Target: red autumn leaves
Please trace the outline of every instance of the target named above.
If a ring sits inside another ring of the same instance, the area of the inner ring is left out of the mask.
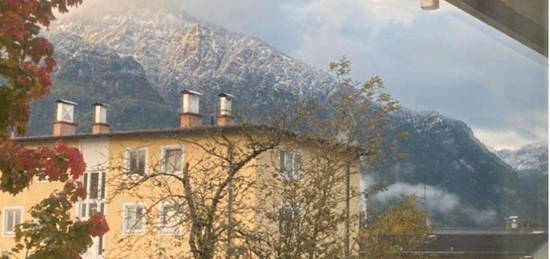
[[[44,147],[40,147],[36,149],[30,149],[11,141],[0,142],[0,171],[2,172],[0,180],[0,190],[8,192],[15,195],[19,193],[28,186],[33,178],[37,178],[43,180],[65,182],[63,190],[57,193],[57,199],[65,199],[73,203],[86,197],[86,192],[85,188],[81,182],[76,180],[84,173],[86,166],[81,153],[77,148],[70,147],[61,141],[58,141],[53,148]],[[89,225],[90,235],[95,236],[99,236],[105,234],[109,229],[103,214],[97,213],[84,223]]]
[[[40,30],[48,26],[55,18],[53,14],[56,10],[61,13],[68,12],[68,7],[81,5],[82,0],[0,0],[0,79],[0,102],[0,191],[15,195],[29,187],[33,179],[64,182],[63,190],[54,193],[31,209],[34,220],[21,224],[23,231],[17,233],[15,251],[24,247],[32,252],[29,257],[42,258],[42,254],[73,254],[67,258],[80,258],[79,253],[83,253],[92,243],[90,236],[102,235],[109,229],[102,214],[95,215],[87,221],[75,223],[68,219],[74,202],[86,197],[85,187],[77,179],[84,173],[86,166],[79,151],[59,142],[52,148],[45,148],[30,149],[7,139],[12,131],[19,134],[25,133],[30,111],[29,104],[47,94],[51,85],[50,75],[54,69],[56,63],[53,57],[54,47],[44,38],[39,36]],[[62,238],[56,243],[50,238],[54,231]],[[35,224],[42,224],[39,229],[47,229],[43,232],[36,232]],[[73,233],[66,233],[67,224]],[[73,238],[77,235],[85,238]],[[43,246],[47,243],[53,245]]]
[[[37,149],[30,149],[10,141],[0,143],[0,154],[3,154],[0,158],[0,169],[6,169],[4,172],[20,173],[26,175],[29,179],[35,176],[42,180],[59,181],[76,180],[84,173],[86,166],[81,154],[76,148],[71,148],[61,141],[57,143],[54,148],[41,147]],[[14,190],[14,195],[21,190]]]
[[[85,199],[86,197],[86,192],[85,188],[81,182],[79,181],[67,181],[64,186],[63,191],[64,192],[60,193],[66,197],[68,195],[71,202],[75,202],[79,199]]]
[[[95,214],[91,216],[87,223],[89,223],[91,228],[89,233],[93,236],[101,236],[108,232],[109,228],[105,218],[103,214],[99,213],[95,213]]]
[[[0,89],[5,86],[10,91],[0,91],[0,100],[4,103],[0,104],[0,138],[5,137],[10,127],[14,126],[18,133],[24,133],[29,114],[29,102],[36,100],[48,93],[51,85],[50,75],[56,64],[53,57],[54,47],[44,38],[39,36],[41,28],[49,26],[54,17],[53,12],[57,9],[60,13],[68,12],[68,7],[81,5],[81,0],[5,0],[0,2],[0,48],[3,52],[0,56],[0,77],[7,80],[0,83]]]

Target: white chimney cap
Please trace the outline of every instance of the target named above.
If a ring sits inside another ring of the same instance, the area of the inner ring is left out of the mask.
[[[232,100],[234,97],[233,95],[226,93],[221,93],[218,95],[220,98],[220,115],[225,116],[231,116],[232,106]]]
[[[186,89],[183,90],[179,93],[183,95],[186,94],[195,95],[202,96],[202,92],[201,94],[200,92]]]
[[[77,103],[67,100],[61,99],[57,99],[59,100],[56,100],[57,105],[56,116],[56,121],[61,121],[65,122],[74,123],[74,107]]]
[[[101,106],[107,108],[109,107],[109,105],[104,103],[97,102],[92,105],[94,106]]]
[[[105,124],[107,124],[107,108],[110,107],[106,104],[102,103],[94,103],[95,111],[95,118],[94,123]]]
[[[77,105],[77,103],[75,102],[64,99],[59,99],[55,101],[57,102],[55,103],[60,103],[72,105]]]
[[[181,90],[182,98],[182,103],[181,108],[182,106],[182,113],[200,114],[199,110],[200,106],[199,101],[200,103],[200,96],[202,96],[203,95],[199,92],[190,90],[183,90],[182,92]]]
[[[228,99],[233,99],[235,96],[231,94],[222,92],[223,93],[218,94],[219,97],[226,97]]]

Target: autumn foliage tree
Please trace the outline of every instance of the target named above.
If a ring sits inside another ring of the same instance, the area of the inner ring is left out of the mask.
[[[415,196],[403,196],[398,204],[388,209],[381,214],[373,224],[368,226],[362,230],[359,240],[362,258],[422,258],[405,253],[415,249],[430,241],[429,237],[431,230],[427,223],[427,213],[418,207],[418,198]]]
[[[0,173],[0,191],[14,195],[18,194],[30,186],[33,179],[64,183],[63,189],[55,192],[38,204],[31,208],[30,213],[35,220],[26,222],[16,227],[16,246],[12,251],[17,252],[25,250],[28,258],[78,258],[92,243],[91,236],[103,235],[109,229],[102,214],[98,214],[86,221],[72,220],[69,212],[75,202],[86,193],[78,179],[84,172],[86,166],[80,152],[60,141],[52,148],[29,149],[9,139],[10,134],[24,134],[30,111],[29,104],[47,94],[51,85],[50,76],[55,67],[56,63],[53,57],[54,49],[47,39],[39,36],[40,30],[50,25],[54,18],[54,11],[67,12],[69,7],[81,4],[82,0],[0,0]]]
[[[361,196],[379,191],[381,186],[373,186],[367,190],[363,190],[357,185],[361,172],[361,163],[374,164],[383,154],[383,144],[394,139],[385,139],[383,133],[391,127],[386,116],[399,109],[399,103],[383,91],[383,81],[377,76],[363,82],[358,82],[350,78],[351,64],[347,59],[343,58],[338,61],[331,63],[329,69],[335,80],[322,97],[315,96],[302,101],[296,110],[296,128],[301,129],[301,140],[308,143],[306,152],[301,152],[300,146],[286,147],[295,154],[292,163],[295,168],[290,170],[281,165],[276,175],[260,186],[263,196],[259,197],[258,213],[264,220],[256,230],[247,236],[253,239],[247,243],[259,258],[350,258],[355,253],[356,243],[355,232],[358,228],[359,218],[359,208],[353,208]],[[277,202],[268,203],[269,199]],[[306,140],[323,140],[318,142]]]
[[[383,142],[382,133],[387,127],[386,115],[400,108],[398,103],[382,91],[382,81],[377,76],[361,84],[349,79],[350,63],[345,58],[329,66],[336,80],[323,99],[304,97],[299,103],[283,100],[279,112],[272,112],[248,123],[249,112],[237,112],[240,128],[212,128],[201,131],[201,138],[190,136],[166,136],[187,150],[181,172],[166,172],[166,157],[151,159],[146,173],[133,177],[125,156],[126,150],[112,163],[110,183],[112,199],[129,196],[144,203],[137,228],[154,235],[122,236],[110,257],[117,258],[132,257],[136,250],[143,251],[142,257],[161,258],[177,258],[178,254],[196,258],[350,258],[355,252],[359,217],[359,200],[362,195],[377,191],[379,187],[364,191],[359,189],[360,163],[367,159],[372,164],[380,154]],[[168,239],[156,238],[161,225],[176,229]],[[168,214],[158,207],[163,204],[168,204]],[[152,145],[148,140],[142,140],[140,147]]]

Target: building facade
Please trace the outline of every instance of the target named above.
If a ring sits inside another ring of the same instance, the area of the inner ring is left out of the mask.
[[[183,91],[180,128],[137,131],[111,132],[107,119],[107,105],[99,103],[94,104],[95,117],[91,134],[76,134],[74,119],[74,103],[64,100],[58,101],[52,136],[20,137],[15,140],[29,147],[52,146],[59,140],[80,150],[87,165],[86,173],[80,179],[86,189],[86,197],[75,204],[73,215],[81,219],[86,219],[98,212],[104,213],[111,230],[104,236],[94,238],[94,244],[83,257],[88,258],[154,258],[164,256],[184,257],[190,255],[188,240],[189,224],[178,216],[186,215],[185,190],[180,181],[185,172],[190,174],[191,183],[200,195],[210,197],[209,189],[214,190],[221,184],[227,168],[233,166],[224,160],[223,150],[246,150],[233,153],[236,160],[252,157],[238,172],[238,178],[242,186],[234,184],[230,192],[221,199],[219,217],[225,216],[237,226],[252,230],[272,224],[269,228],[275,229],[282,227],[261,215],[267,204],[272,208],[281,209],[284,203],[278,196],[267,193],[268,185],[275,182],[272,178],[283,169],[289,177],[306,177],[301,175],[304,161],[315,161],[314,144],[288,136],[273,141],[265,128],[235,126],[231,116],[231,95],[221,93],[217,125],[203,126],[199,110],[199,92]],[[8,251],[12,248],[15,225],[30,219],[29,209],[56,190],[62,188],[62,183],[34,181],[30,188],[15,196],[0,194],[1,223],[0,251]],[[346,179],[340,182],[345,198],[337,207],[348,217],[337,232],[347,236],[344,246],[351,250],[352,241],[358,230],[359,198],[351,193],[359,193],[360,179],[358,163],[351,160],[339,159],[334,161],[345,161],[346,165],[331,170],[345,170]],[[256,145],[271,143],[276,144],[254,156],[247,149],[252,143]],[[140,183],[153,175],[158,177],[145,183]],[[235,238],[234,243],[242,242]]]

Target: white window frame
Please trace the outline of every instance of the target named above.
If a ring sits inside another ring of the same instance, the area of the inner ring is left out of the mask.
[[[84,185],[84,177],[89,177],[86,184],[84,187],[86,191],[86,197],[83,199],[79,199],[78,204],[75,208],[75,214],[81,219],[85,220],[89,219],[90,215],[89,210],[91,204],[97,204],[97,212],[101,212],[106,216],[108,211],[107,196],[108,191],[107,188],[107,170],[89,170],[91,171],[86,171],[83,175],[79,177],[79,181],[81,181]],[[100,245],[101,251],[98,250],[99,257],[91,256],[87,253],[93,248],[97,248],[95,246],[89,247],[85,253],[81,256],[86,259],[90,259],[94,258],[96,259],[103,258],[106,248],[105,249],[106,241],[106,237],[105,235],[101,237],[93,237],[94,242],[102,242],[98,245]],[[91,184],[91,173],[99,173],[98,186],[98,199],[93,199],[89,198],[90,193],[89,191]],[[100,194],[102,187],[102,182],[106,183],[103,187],[104,194],[102,199]],[[82,215],[82,207],[86,205],[86,209],[85,213],[88,215]],[[103,211],[101,211],[101,207],[103,207]]]
[[[276,212],[280,215],[283,209],[287,209],[287,211],[293,214],[291,215],[294,220],[299,220],[301,216],[302,218],[303,209],[299,207],[295,207],[291,206],[288,202],[282,201],[280,201],[277,207],[278,211]],[[292,229],[292,234],[295,239],[300,233],[299,229]],[[285,227],[281,224],[284,223],[279,220],[278,219],[277,225],[279,233],[282,229],[282,227]]]
[[[126,166],[128,170],[128,174],[127,175],[133,178],[139,178],[144,176],[148,174],[149,159],[149,155],[148,148],[146,147],[138,147],[134,148],[131,148],[126,150],[125,154]],[[143,175],[138,174],[130,171],[130,163],[131,165],[130,157],[131,159],[130,153],[134,151],[139,151],[144,149],[145,153],[144,170]]]
[[[107,209],[107,192],[108,194],[107,185],[108,187],[107,178],[107,172],[103,170],[94,170],[92,171],[86,171],[83,175],[79,177],[79,181],[81,181],[84,185],[84,177],[88,177],[88,174],[95,173],[99,173],[98,186],[98,198],[94,199],[89,198],[90,193],[89,193],[88,189],[90,189],[91,183],[90,179],[87,180],[87,186],[83,186],[86,191],[86,197],[83,199],[79,199],[78,204],[75,209],[76,209],[76,214],[79,218],[84,219],[88,219],[90,215],[82,215],[82,205],[86,204],[87,207],[86,210],[90,210],[88,206],[93,203],[97,204],[98,208],[97,212],[101,212],[101,205],[103,205],[103,215],[106,215]],[[102,188],[104,192],[102,199],[100,193]],[[105,186],[102,186],[103,181],[105,184]]]
[[[281,149],[277,150],[277,163],[279,164],[279,168],[278,168],[280,177],[282,177],[288,180],[302,181],[303,177],[303,172],[301,169],[303,165],[296,165],[297,160],[296,157],[303,157],[303,152],[299,150],[287,149]],[[282,174],[280,172],[286,170],[285,165],[281,164],[281,160],[280,158],[282,152],[285,156],[284,160],[286,161],[286,154],[292,154],[293,158],[293,163],[291,171],[288,175]],[[303,158],[301,162],[299,163],[303,163]]]
[[[160,235],[181,235],[183,230],[183,229],[182,225],[169,227],[163,225],[162,220],[164,208],[165,207],[175,205],[169,202],[164,202],[160,204],[159,205],[159,216],[158,214],[159,222],[158,226]],[[176,217],[178,217],[177,214]]]
[[[23,222],[24,212],[24,207],[22,206],[10,206],[8,207],[4,207],[2,213],[3,211],[3,226],[2,233],[3,237],[14,237],[15,235],[15,225],[20,224]],[[16,210],[20,212],[21,213],[20,218],[20,222],[16,224],[14,224],[14,231],[9,231],[7,230],[7,226],[8,210]]]
[[[145,203],[141,202],[130,202],[126,203],[123,203],[122,210],[122,234],[126,236],[141,235],[145,234],[145,233],[147,229],[147,216],[146,218],[147,207]],[[134,207],[141,206],[143,209],[143,213],[144,217],[141,219],[143,222],[143,229],[128,229],[128,227],[126,224],[126,216],[127,210],[126,208],[131,206],[136,206]]]
[[[181,169],[172,173],[175,174],[183,174],[183,167],[184,169],[186,155],[185,154],[185,150],[184,146],[180,145],[166,145],[161,147],[161,172],[167,174],[171,173],[173,172],[167,172],[166,169],[165,164],[166,154],[167,150],[178,149],[180,149],[182,153],[181,162]]]

